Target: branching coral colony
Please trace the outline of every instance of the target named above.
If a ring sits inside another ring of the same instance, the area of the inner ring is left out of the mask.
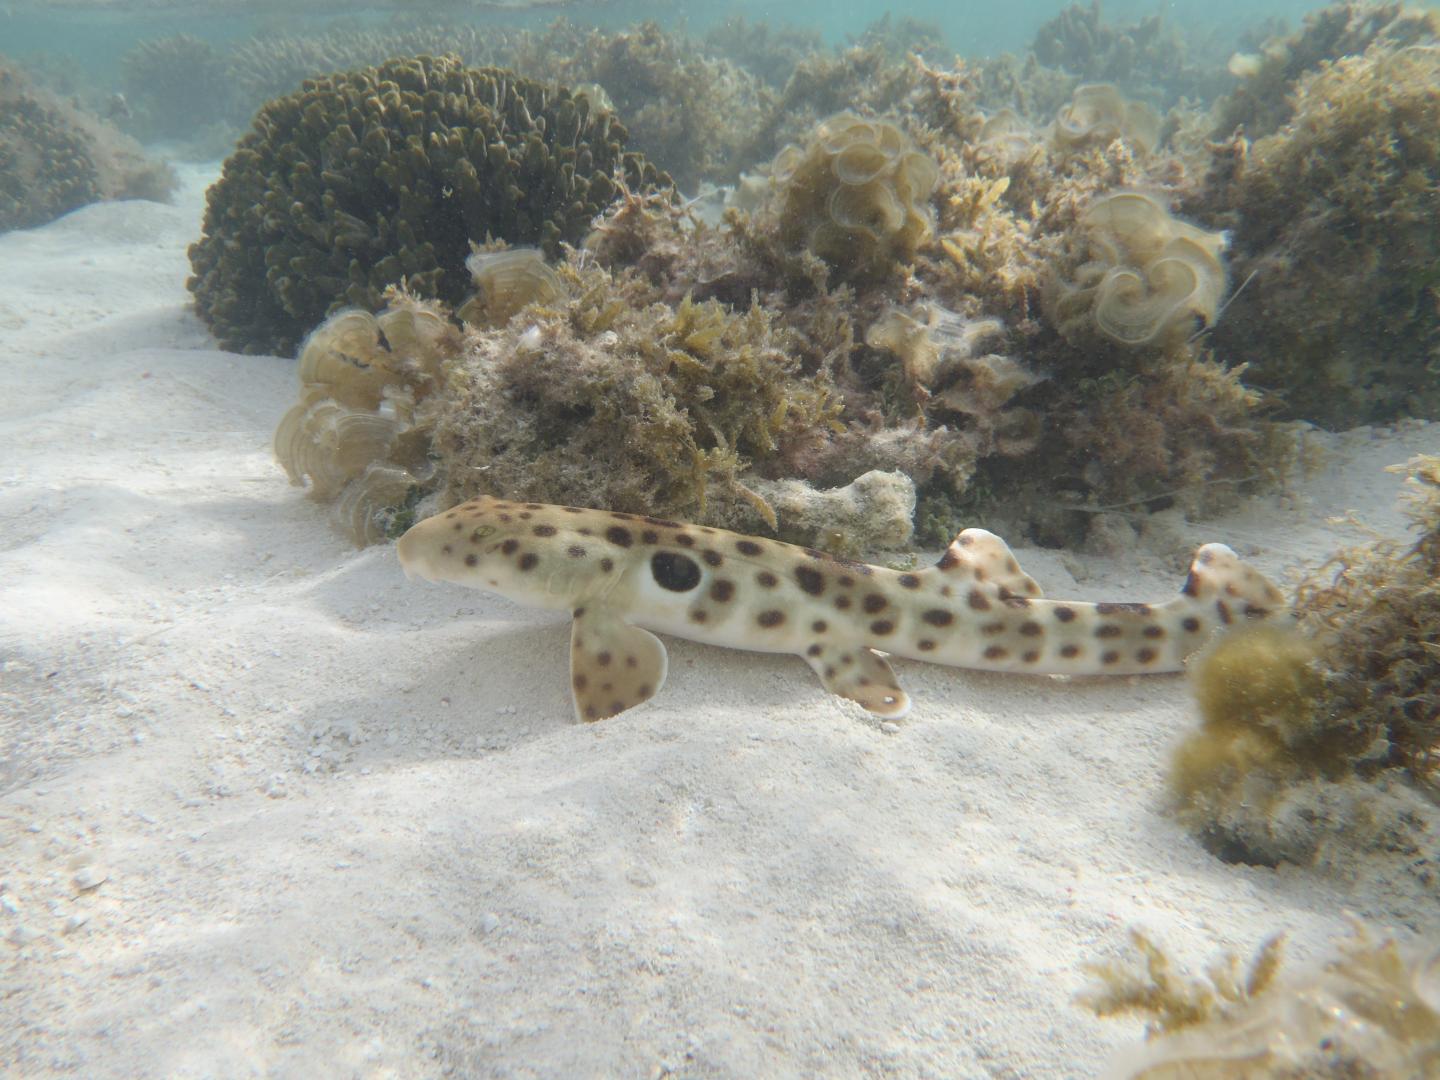
[[[625,130],[611,114],[562,88],[531,82],[499,69],[467,69],[455,58],[419,57],[308,81],[301,91],[267,103],[209,191],[203,238],[189,249],[196,308],[225,346],[247,352],[288,351],[330,311],[347,304],[375,310],[385,287],[405,280],[412,293],[458,303],[470,287],[463,263],[471,240],[499,239],[541,245],[554,255],[562,241],[577,241],[617,190],[617,180],[639,189],[666,181],[642,157],[624,152]]]

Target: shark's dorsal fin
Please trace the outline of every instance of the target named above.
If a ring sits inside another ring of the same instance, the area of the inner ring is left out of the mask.
[[[970,528],[959,532],[935,567],[946,581],[955,580],[964,583],[973,583],[997,594],[1003,599],[1014,597],[1036,599],[1042,597],[1042,590],[1036,581],[1023,571],[1010,548],[1000,537],[984,529]]]
[[[1198,610],[1208,612],[1212,605],[1221,624],[1228,624],[1241,618],[1250,619],[1265,618],[1288,609],[1283,593],[1258,571],[1242,562],[1232,549],[1221,543],[1208,543],[1197,550],[1182,590],[1182,597]]]
[[[617,613],[599,604],[588,604],[574,609],[571,646],[571,685],[576,716],[583,721],[594,721],[610,717],[649,700],[662,688],[668,671],[668,657],[664,645],[654,634],[625,622]]]

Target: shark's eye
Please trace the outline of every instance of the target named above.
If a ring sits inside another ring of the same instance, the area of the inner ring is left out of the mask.
[[[486,538],[493,534],[496,530],[494,526],[488,525],[482,525],[475,528],[471,534],[472,541],[477,542]]]
[[[673,552],[658,552],[651,559],[652,575],[659,586],[670,591],[686,592],[695,588],[701,580],[701,572],[697,563],[687,555]]]

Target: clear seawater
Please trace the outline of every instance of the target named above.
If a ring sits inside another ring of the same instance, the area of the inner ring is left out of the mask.
[[[39,54],[71,56],[96,77],[118,70],[119,58],[137,42],[186,32],[217,44],[243,39],[264,28],[300,32],[321,30],[336,23],[381,22],[395,14],[505,26],[542,26],[560,15],[578,23],[616,28],[651,19],[665,27],[701,33],[715,24],[736,16],[777,26],[796,25],[816,30],[827,43],[841,43],[887,14],[936,24],[955,53],[971,57],[1024,51],[1038,27],[1068,5],[1057,0],[1013,0],[1003,3],[979,3],[974,0],[923,0],[900,6],[879,2],[832,2],[809,0],[780,4],[758,0],[736,0],[727,4],[633,0],[541,6],[531,11],[475,10],[462,3],[434,5],[398,3],[374,9],[360,3],[341,13],[331,4],[305,4],[173,3],[158,11],[146,3],[51,4],[41,0],[0,3],[0,54],[20,59]],[[1106,22],[1124,25],[1149,15],[1160,15],[1186,38],[1226,30],[1238,35],[1245,27],[1279,17],[1292,25],[1319,5],[1301,0],[1269,0],[1260,4],[1239,0],[1157,3],[1140,0],[1110,0],[1101,7]]]

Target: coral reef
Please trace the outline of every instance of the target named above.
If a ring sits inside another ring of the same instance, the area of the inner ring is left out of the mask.
[[[793,251],[809,251],[827,263],[837,280],[864,280],[879,277],[912,260],[920,244],[934,233],[934,215],[928,200],[940,176],[933,158],[915,149],[909,138],[893,123],[866,120],[846,111],[821,122],[805,146],[783,149],[771,166],[772,179],[779,192],[780,239]]]
[[[309,498],[332,505],[332,522],[360,546],[398,535],[413,522],[413,507],[433,483],[433,466],[429,459],[432,423],[423,406],[440,385],[444,364],[458,353],[461,336],[440,310],[410,297],[395,295],[378,317],[356,309],[339,311],[309,335],[299,356],[300,399],[279,423],[274,440],[275,454],[294,484],[306,486]]]
[[[16,70],[0,62],[0,231],[38,226],[88,203],[106,199],[145,198],[159,201],[168,197],[175,179],[168,168],[148,160],[135,142],[78,107],[32,85]]]
[[[1082,343],[1096,331],[1113,342],[1132,347],[1176,345],[1215,320],[1226,279],[1223,257],[1226,241],[1224,234],[1208,232],[1174,218],[1159,199],[1144,191],[1118,191],[1094,198],[1078,222],[1087,249],[1083,261],[1071,271],[1056,270],[1048,285],[1046,299],[1048,317],[1069,341]]]
[[[301,396],[276,430],[275,452],[290,476],[314,500],[330,504],[336,526],[362,546],[394,536],[413,521],[418,507],[449,506],[481,492],[502,490],[514,497],[664,514],[694,513],[701,523],[760,531],[844,555],[901,548],[910,540],[916,490],[907,474],[873,471],[831,491],[789,473],[837,433],[839,402],[827,370],[804,371],[789,354],[795,339],[760,308],[733,314],[716,302],[664,304],[634,274],[618,279],[593,266],[581,268],[579,256],[549,273],[560,290],[546,288],[504,320],[477,319],[457,329],[444,306],[391,290],[389,306],[376,318],[352,308],[333,315],[308,338],[300,358]],[[533,251],[481,252],[471,261],[482,296],[498,255],[533,260]]]
[[[1341,59],[1301,79],[1293,94],[1294,115],[1285,128],[1244,148],[1226,174],[1216,176],[1200,209],[1221,225],[1233,226],[1235,277],[1250,284],[1239,291],[1215,337],[1216,346],[1236,361],[1249,364],[1247,379],[1273,392],[1290,414],[1331,428],[1409,416],[1440,417],[1440,385],[1434,374],[1440,343],[1437,297],[1440,289],[1440,220],[1434,210],[1440,195],[1440,41],[1394,49],[1377,43],[1361,56]]]
[[[553,254],[562,240],[577,241],[617,191],[616,174],[635,188],[666,182],[641,156],[624,152],[625,130],[609,113],[593,109],[587,99],[496,69],[467,69],[455,58],[421,57],[309,81],[301,91],[265,105],[208,194],[203,238],[189,248],[196,308],[224,347],[247,352],[285,352],[337,305],[376,309],[382,289],[404,278],[412,292],[457,304],[469,284],[463,266],[470,242],[495,237],[518,243],[537,243]]]
[[[1341,1080],[1430,1077],[1440,1071],[1440,951],[1404,949],[1391,937],[1377,942],[1357,923],[1354,935],[1320,972],[1280,974],[1280,937],[1266,940],[1243,976],[1233,954],[1211,965],[1204,981],[1177,977],[1165,952],[1137,930],[1131,936],[1138,963],[1093,965],[1100,984],[1080,1000],[1102,1016],[1138,1011],[1149,1018],[1149,1041],[1112,1062],[1105,1075],[1116,1080],[1160,1080],[1180,1076],[1224,1080]]]
[[[1440,627],[1440,458],[1420,458],[1407,465],[1415,495],[1411,513],[1422,534],[1412,546],[1384,542],[1344,553],[1301,585],[1297,607],[1303,629],[1256,628],[1230,635],[1191,667],[1202,724],[1178,749],[1169,781],[1179,815],[1220,858],[1247,863],[1321,865],[1353,878],[1356,862],[1379,855],[1395,858],[1420,878],[1436,873],[1433,834],[1440,829],[1440,662],[1433,645]]]
[[[924,90],[911,101],[907,119],[918,145],[940,165],[937,189],[928,201],[937,235],[917,243],[912,258],[856,278],[798,243],[806,209],[815,210],[841,185],[834,174],[848,159],[826,149],[827,123],[804,141],[815,153],[810,189],[792,187],[803,150],[788,151],[757,199],[747,185],[745,207],[732,204],[720,226],[705,225],[673,207],[628,198],[603,220],[586,245],[604,266],[638,268],[669,303],[690,294],[740,307],[757,297],[837,379],[845,428],[794,466],[806,482],[835,486],[871,469],[904,471],[917,485],[919,540],[940,543],[978,515],[1042,542],[1072,546],[1082,541],[1100,512],[1135,516],[1165,508],[1206,514],[1234,502],[1238,492],[1273,481],[1292,459],[1293,432],[1264,419],[1259,396],[1189,338],[1216,314],[1224,277],[1218,238],[1173,219],[1161,200],[1185,175],[1166,153],[1137,158],[1122,140],[1061,155],[1016,115],[985,114],[975,103],[979,89],[968,68],[946,73],[920,67]],[[1137,249],[1148,243],[1179,261],[1195,260],[1189,291],[1179,294],[1182,275],[1159,264],[1153,285],[1144,276],[1158,249],[1130,267],[1098,266],[1100,246],[1120,260],[1122,244],[1114,235],[1129,203],[1149,232],[1135,228]],[[1073,313],[1073,342],[1040,317],[1045,279],[1057,268],[1074,277],[1089,262],[1091,289]],[[1150,330],[1127,334],[1142,344],[1120,344],[1095,325],[1095,287],[1113,269],[1104,315],[1128,305],[1153,318]],[[877,142],[883,124],[847,116],[839,126]]]

